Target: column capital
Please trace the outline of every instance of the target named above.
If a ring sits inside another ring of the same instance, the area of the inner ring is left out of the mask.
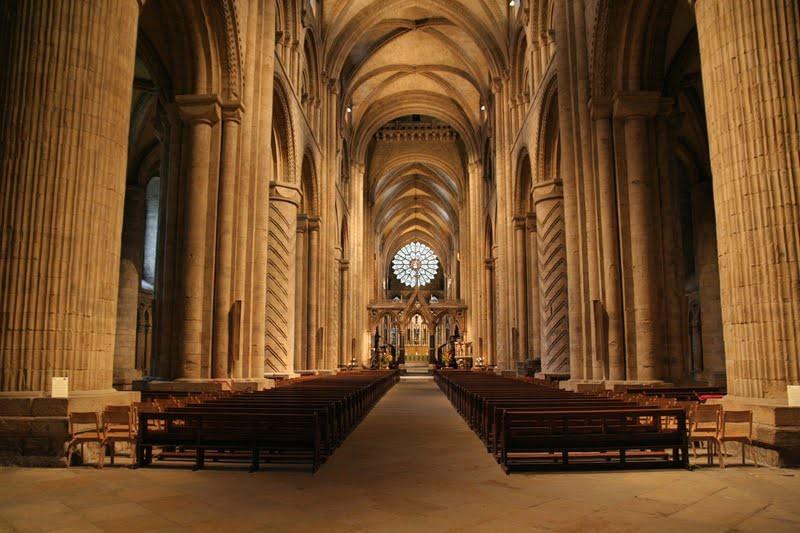
[[[345,259],[339,261],[340,263],[340,271],[343,272],[349,270],[349,264],[350,264],[349,260]]]
[[[534,204],[537,204],[543,201],[550,200],[558,200],[563,199],[563,187],[562,182],[559,178],[554,180],[536,183],[533,187],[533,196]]]
[[[526,219],[525,215],[515,215],[512,220],[513,220],[513,226],[515,230],[524,230],[526,227]]]
[[[592,121],[607,119],[610,119],[613,115],[613,110],[614,112],[612,101],[606,97],[593,97],[589,103],[589,109]]]
[[[297,233],[305,233],[308,229],[308,216],[304,213],[299,213],[297,216],[297,222],[296,229]]]
[[[319,216],[308,216],[308,231],[316,233],[320,231],[321,220]]]
[[[200,123],[214,124],[220,120],[220,101],[216,95],[196,95],[176,95],[175,101],[180,118],[186,124]]]
[[[623,119],[638,118],[652,118],[658,113],[660,108],[662,97],[660,93],[652,91],[638,91],[634,92],[618,92],[614,95],[613,104],[613,109],[614,117]]]
[[[271,181],[269,187],[269,197],[270,201],[291,203],[297,207],[300,205],[302,197],[300,190],[296,185],[290,183]]]
[[[532,233],[537,232],[538,228],[537,227],[537,221],[535,213],[528,213],[526,216],[526,226],[528,231]]]
[[[222,104],[222,120],[235,122],[241,124],[242,116],[244,109],[244,105],[237,100]]]

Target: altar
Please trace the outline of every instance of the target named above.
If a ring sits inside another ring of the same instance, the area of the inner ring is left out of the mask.
[[[429,355],[429,348],[427,345],[417,344],[407,344],[405,347],[405,356],[406,362],[423,362],[427,363]]]

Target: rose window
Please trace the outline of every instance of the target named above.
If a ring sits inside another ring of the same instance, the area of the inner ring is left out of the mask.
[[[396,254],[392,263],[393,271],[398,280],[407,286],[411,287],[424,286],[431,282],[435,276],[438,269],[438,260],[433,250],[424,244],[414,241],[401,248]]]

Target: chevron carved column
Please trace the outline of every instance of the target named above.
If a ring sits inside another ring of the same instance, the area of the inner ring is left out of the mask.
[[[541,337],[542,347],[541,361],[542,373],[549,375],[569,375],[570,368],[566,249],[564,226],[563,193],[561,181],[556,180],[536,184],[533,191],[536,213],[538,244],[538,265],[539,269]]]
[[[295,312],[295,292],[296,288],[295,269],[297,230],[297,213],[301,198],[299,190],[292,184],[274,182],[270,183],[270,203],[268,245],[266,323],[265,356],[265,373],[294,373]]]

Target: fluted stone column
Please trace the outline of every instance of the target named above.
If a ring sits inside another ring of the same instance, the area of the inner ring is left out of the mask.
[[[137,330],[139,293],[141,282],[144,251],[145,215],[146,207],[145,192],[140,186],[128,186],[125,195],[121,254],[119,268],[119,285],[117,307],[116,336],[114,355],[114,386],[121,388],[129,388],[133,379],[141,378],[141,372],[136,369]]]
[[[239,103],[225,105],[222,110],[222,133],[221,168],[218,195],[218,221],[214,297],[213,341],[211,365],[211,378],[227,378],[231,376],[230,359],[230,334],[232,305],[233,257],[233,247],[235,216],[234,209],[236,202],[236,183],[237,179],[239,134],[242,111]]]
[[[203,332],[203,305],[205,268],[213,268],[206,253],[206,227],[209,211],[208,185],[210,178],[210,162],[212,131],[220,116],[220,106],[216,95],[178,95],[176,99],[180,115],[186,127],[188,142],[185,146],[187,164],[184,177],[183,218],[181,248],[181,272],[180,276],[182,319],[179,349],[178,379],[202,379],[202,359],[204,355],[202,338]]]
[[[267,290],[265,371],[275,373],[294,373],[295,289],[295,257],[297,212],[300,201],[300,192],[295,185],[278,182],[271,182],[270,187],[269,245],[267,275]]]
[[[623,120],[630,228],[631,264],[633,272],[633,296],[637,373],[636,380],[661,380],[662,360],[664,356],[661,317],[661,301],[657,295],[660,281],[657,275],[657,264],[658,252],[653,217],[656,206],[654,198],[658,180],[657,171],[649,151],[648,134],[648,120],[657,114],[660,98],[659,93],[643,92],[618,94],[614,103],[615,117]]]
[[[319,358],[317,338],[318,323],[319,293],[319,264],[320,260],[319,245],[319,236],[320,224],[319,217],[309,217],[308,234],[309,243],[308,274],[308,286],[307,290],[308,298],[308,308],[307,355],[309,363],[308,368],[317,369],[323,368],[324,364]]]
[[[519,356],[521,361],[525,361],[529,358],[528,347],[528,300],[527,302],[528,295],[527,284],[528,286],[526,259],[526,245],[527,237],[525,216],[519,216],[514,218],[514,231],[516,252],[515,271],[516,278],[515,283],[516,290],[517,316],[516,322],[519,336]]]
[[[800,118],[800,15],[796,0],[752,0],[745,2],[699,0],[695,4],[701,55],[713,177],[728,393],[735,396],[754,398],[786,399],[786,385],[800,383],[800,202],[800,134],[797,129]]]
[[[526,261],[527,265],[528,309],[528,345],[529,357],[533,359],[541,357],[542,348],[541,341],[541,317],[538,251],[538,242],[536,218],[535,212],[526,215],[526,225],[528,244]]]
[[[603,289],[603,304],[606,315],[606,333],[609,380],[624,380],[626,376],[624,336],[619,243],[619,221],[617,211],[617,191],[614,167],[613,140],[610,105],[594,103],[591,108],[595,127],[596,155],[597,163],[599,219],[602,254],[601,258]]]
[[[111,389],[115,340],[121,228],[126,171],[129,122],[139,3],[135,0],[66,2],[62,0],[19,0],[2,4],[0,93],[0,284],[0,391],[47,391],[53,376],[69,376],[71,390]]]
[[[539,244],[538,249],[538,259],[540,291],[540,307],[542,347],[541,359],[542,373],[552,375],[570,375],[569,315],[565,235],[564,230],[563,192],[560,180],[537,183],[532,190],[536,211]]]

